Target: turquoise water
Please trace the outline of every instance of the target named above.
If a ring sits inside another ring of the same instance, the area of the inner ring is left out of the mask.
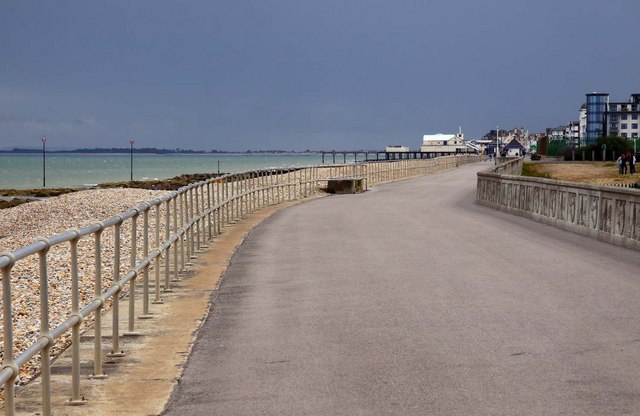
[[[165,179],[187,173],[217,173],[219,161],[220,171],[225,173],[273,167],[286,167],[305,166],[321,164],[323,157],[319,154],[289,154],[285,155],[251,154],[233,155],[229,154],[177,155],[133,155],[133,180]],[[46,188],[91,186],[99,183],[130,180],[130,154],[46,154],[45,169]],[[25,189],[43,187],[43,160],[41,154],[0,154],[0,188]],[[343,158],[335,156],[337,164],[343,162]],[[324,157],[327,163],[332,161],[331,155]],[[347,158],[347,162],[354,161],[352,156]]]

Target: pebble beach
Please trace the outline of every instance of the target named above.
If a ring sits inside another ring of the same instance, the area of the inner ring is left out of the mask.
[[[122,213],[142,203],[165,195],[168,191],[155,191],[136,189],[97,189],[77,192],[26,204],[0,211],[0,252],[10,252],[34,242],[40,237],[50,237],[72,229],[87,226]],[[14,354],[18,354],[35,341],[39,335],[40,322],[39,281],[38,256],[34,255],[26,258],[15,265],[12,271],[12,297],[14,338],[15,344]],[[63,321],[71,311],[71,283],[68,245],[60,245],[52,248],[47,256],[48,264],[50,311],[50,324],[52,328]],[[85,305],[92,299],[95,285],[95,266],[93,262],[95,245],[93,238],[85,237],[78,243],[78,249],[81,305]],[[112,256],[114,240],[113,231],[108,229],[102,235],[103,256],[102,269],[103,289],[113,283],[113,261]],[[17,380],[18,385],[24,384],[38,373],[37,356],[28,365],[22,368]],[[130,245],[123,226],[123,237],[121,241],[122,269],[128,264]],[[50,355],[56,356],[70,344],[70,333],[57,340]],[[0,339],[0,353],[4,356],[4,339]],[[87,327],[92,322],[85,320],[82,327]],[[0,320],[4,321],[5,317],[0,315]]]

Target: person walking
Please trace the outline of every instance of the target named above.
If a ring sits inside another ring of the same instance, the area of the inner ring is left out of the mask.
[[[616,161],[617,165],[618,163],[619,170],[619,174],[623,174],[624,172],[624,166],[623,168],[624,160],[623,155],[620,155]]]
[[[628,156],[629,164],[629,173],[632,175],[636,173],[635,169],[635,165],[636,159],[634,154],[630,152],[628,152],[629,158]]]

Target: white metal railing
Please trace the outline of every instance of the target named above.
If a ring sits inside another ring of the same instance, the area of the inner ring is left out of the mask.
[[[15,385],[29,380],[19,380],[20,370],[31,360],[36,360],[41,378],[42,396],[42,416],[51,415],[51,359],[70,345],[72,360],[70,404],[82,405],[85,401],[80,391],[80,333],[93,320],[93,378],[106,377],[103,370],[102,313],[110,306],[112,314],[112,343],[108,356],[124,356],[119,344],[121,336],[136,334],[136,299],[142,298],[142,309],[137,319],[150,318],[150,304],[163,302],[161,292],[171,292],[172,281],[180,279],[180,272],[188,267],[192,258],[228,225],[263,207],[313,196],[333,175],[365,177],[370,185],[438,172],[481,160],[482,156],[462,155],[428,159],[363,162],[351,164],[269,169],[229,174],[188,185],[159,198],[154,199],[104,221],[47,238],[41,238],[29,245],[10,252],[0,253],[0,266],[2,281],[3,360],[0,370],[0,384],[4,385],[5,415],[15,415]],[[39,317],[17,317],[12,309],[15,283],[13,269],[37,255],[39,267],[37,272],[40,312]],[[51,322],[49,294],[52,289],[50,277],[62,275],[70,280],[70,310],[57,322]],[[17,341],[14,337],[14,326],[25,319],[39,322],[39,329],[31,339]],[[120,300],[128,299],[127,330],[120,333]],[[54,269],[48,255],[53,249],[64,258],[65,270]],[[80,264],[85,271],[92,272],[93,282],[82,284]],[[78,246],[93,247],[92,254],[81,260]],[[102,239],[107,233],[114,244],[107,250]]]

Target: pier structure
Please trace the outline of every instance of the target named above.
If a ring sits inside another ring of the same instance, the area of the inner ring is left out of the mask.
[[[432,152],[412,151],[394,152],[370,150],[371,151],[355,150],[349,151],[321,151],[322,163],[347,163],[347,155],[353,155],[354,162],[361,161],[377,161],[400,160],[429,159],[443,156],[447,156],[461,154],[476,154],[477,152],[471,150],[463,152],[459,151],[455,152]],[[362,158],[358,159],[360,155]]]

